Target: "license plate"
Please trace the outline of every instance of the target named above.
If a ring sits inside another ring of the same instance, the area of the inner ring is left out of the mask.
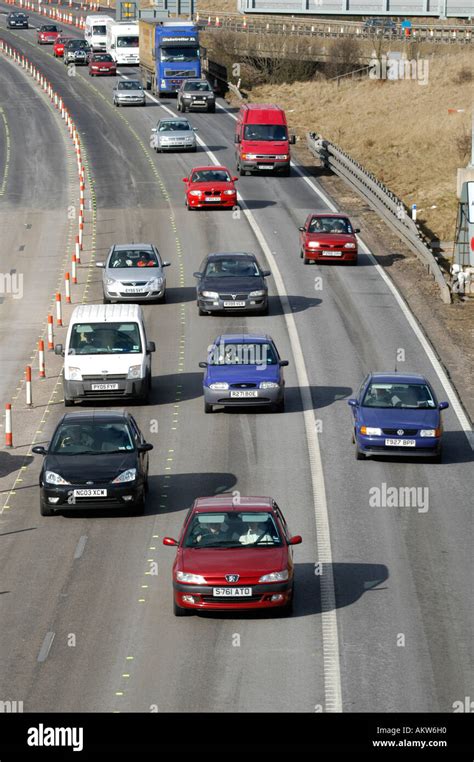
[[[72,492],[74,497],[107,497],[107,489],[76,489]]]
[[[138,293],[142,293],[146,290],[142,287],[128,287],[124,288],[124,293],[133,294]]]
[[[208,202],[220,203],[221,199],[220,197],[205,197],[205,201]]]
[[[231,391],[230,393],[230,397],[233,398],[254,398],[258,397],[258,391]]]
[[[224,307],[237,307],[237,308],[241,307],[245,307],[245,301],[224,301],[223,304]]]
[[[91,384],[91,390],[94,391],[107,391],[118,390],[119,388],[118,382],[117,384],[109,383],[103,383],[99,384],[95,383],[97,384]]]
[[[322,256],[340,257],[342,256],[342,252],[334,251],[330,251],[324,250],[321,252]]]
[[[252,596],[252,588],[248,587],[242,588],[223,588],[213,588],[213,597],[248,597]]]
[[[385,446],[408,447],[416,447],[416,440],[392,439],[385,439]]]
[[[102,67],[101,66],[100,71],[109,71],[109,68],[107,67]]]
[[[206,101],[202,100],[195,99],[194,101],[193,99],[193,104],[200,105],[205,105],[206,103]]]
[[[269,169],[273,169],[273,165],[267,164],[259,164],[258,167],[258,169],[264,170]]]

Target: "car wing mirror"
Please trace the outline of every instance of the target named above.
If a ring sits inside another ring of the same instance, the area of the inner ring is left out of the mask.
[[[198,279],[202,278],[202,273],[200,272],[194,272],[193,274],[193,278],[194,277]]]
[[[296,535],[291,537],[288,543],[290,545],[294,545],[301,544],[302,542],[302,538],[300,535]]]
[[[289,366],[289,361],[287,360],[280,360],[279,362],[279,366],[281,367],[285,367]]]
[[[188,182],[188,178],[186,177],[187,178],[182,178],[182,181],[186,183]]]
[[[154,341],[148,341],[147,344],[147,353],[151,354],[152,353],[156,352],[156,345]]]
[[[204,361],[202,361],[198,364],[200,368],[206,368],[208,367],[208,363]]]
[[[138,447],[137,448],[139,452],[146,452],[150,451],[154,449],[154,445],[150,443],[145,443],[138,445]]]
[[[357,400],[355,398],[351,398],[347,400],[347,404],[352,407],[356,407],[358,404]]]
[[[304,232],[305,232],[305,227],[303,226],[299,226],[298,229],[299,231]]]
[[[55,346],[54,353],[59,356],[64,356],[64,348],[62,344],[58,344]]]
[[[271,276],[271,271],[267,270],[262,271],[262,277],[267,277]]]
[[[360,228],[355,228],[354,231],[355,234],[360,233]]]
[[[291,135],[289,139],[289,143],[293,145],[296,143],[296,137],[295,135]]]
[[[443,410],[448,408],[449,406],[449,402],[445,401],[443,401],[439,403],[439,410]]]
[[[173,539],[175,538],[168,537],[164,537],[163,540],[163,545],[170,546],[177,546],[178,544],[177,540]]]
[[[96,262],[96,267],[100,268],[104,268],[105,267],[105,263],[103,262]]]
[[[32,452],[36,454],[45,455],[47,454],[47,451],[45,447],[40,445],[37,445],[32,448]]]
[[[171,266],[171,263],[166,261],[161,263],[163,268]]]

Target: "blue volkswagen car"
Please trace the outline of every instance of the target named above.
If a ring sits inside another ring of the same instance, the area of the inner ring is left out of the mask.
[[[431,386],[423,375],[396,373],[371,373],[363,381],[357,397],[348,400],[353,415],[353,439],[357,461],[376,455],[432,457],[436,462],[440,462],[442,455],[441,449],[442,431],[441,411],[449,407],[449,402],[438,402]]]
[[[249,405],[270,407],[277,412],[284,412],[284,380],[282,368],[289,365],[287,360],[281,360],[275,344],[270,336],[249,334],[226,334],[218,337],[208,349],[208,357],[206,362],[200,362],[198,366],[205,369],[203,384],[205,413],[212,413],[215,405],[232,407]]]

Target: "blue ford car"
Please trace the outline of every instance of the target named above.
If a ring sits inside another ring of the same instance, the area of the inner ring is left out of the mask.
[[[449,407],[449,402],[438,402],[431,386],[424,376],[416,374],[396,373],[371,373],[364,380],[356,398],[348,400],[353,416],[353,441],[355,445],[356,460],[361,460],[368,456],[382,455],[431,457],[437,462],[441,462],[442,421],[440,411]]]
[[[284,412],[284,380],[282,368],[289,365],[287,360],[281,360],[276,347],[271,337],[267,335],[239,334],[220,335],[209,348],[207,361],[198,363],[200,367],[205,369],[203,384],[205,413],[212,413],[215,404],[230,407],[247,405],[268,406],[277,412]]]

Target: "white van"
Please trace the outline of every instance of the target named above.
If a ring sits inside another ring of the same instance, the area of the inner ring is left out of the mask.
[[[109,16],[96,14],[87,16],[85,22],[84,38],[89,44],[93,50],[100,50],[105,51],[106,47],[107,29],[107,21],[114,20]]]
[[[63,382],[65,407],[72,406],[76,400],[89,400],[133,398],[147,401],[152,381],[151,355],[155,350],[155,343],[147,340],[143,312],[138,304],[102,305],[80,305],[74,309],[69,326],[65,346],[58,344],[55,348],[55,353],[64,357],[64,373]]]
[[[135,64],[139,64],[139,26],[138,21],[134,22],[118,22],[112,19],[107,22],[106,52],[111,55],[118,65]]]

